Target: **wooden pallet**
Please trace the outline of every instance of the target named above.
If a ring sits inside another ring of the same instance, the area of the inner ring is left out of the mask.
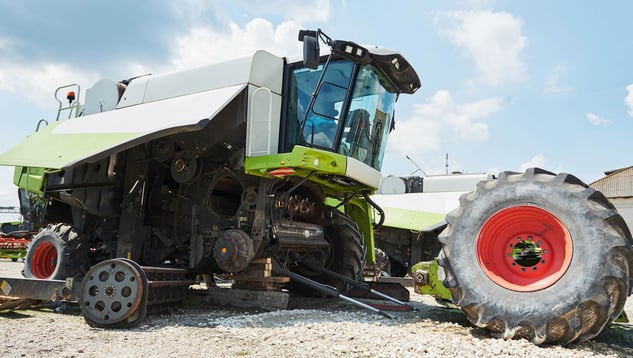
[[[287,308],[289,294],[281,291],[282,287],[291,281],[289,277],[275,276],[272,275],[272,262],[270,258],[263,258],[252,261],[248,268],[238,274],[221,276],[222,278],[233,281],[232,288],[209,287],[207,301],[223,305],[229,305],[248,308],[260,308],[268,310],[282,310]]]
[[[285,292],[275,291],[265,291],[230,288],[208,287],[207,301],[213,303],[221,305],[227,305],[244,308],[259,308],[271,311],[280,310],[285,310],[288,304],[289,294]]]

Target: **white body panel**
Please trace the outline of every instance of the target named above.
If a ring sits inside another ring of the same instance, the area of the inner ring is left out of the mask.
[[[396,194],[395,195],[383,194],[372,195],[371,197],[382,209],[393,208],[422,212],[441,214],[446,214],[455,209],[459,206],[459,197],[467,192],[416,193]]]
[[[358,160],[351,157],[347,157],[346,176],[359,182],[365,184],[374,188],[379,188],[382,177],[378,171],[363,163]]]
[[[132,106],[117,110],[108,111],[54,123],[29,136],[22,142],[0,156],[0,164],[4,165],[38,167],[56,169],[68,168],[85,161],[93,161],[124,150],[145,141],[153,139],[169,133],[179,133],[199,130],[231,101],[236,96],[244,90],[245,85],[237,85],[229,87],[222,88],[145,104],[141,106]]]
[[[257,51],[251,56],[241,58],[234,60],[183,71],[142,77],[132,81],[126,90],[117,108],[121,108],[210,90],[220,88],[249,83],[255,86],[267,88],[280,95],[282,87],[283,69],[284,60],[265,51]]]
[[[274,154],[278,154],[278,148],[280,125],[281,101],[282,96],[266,87],[257,87],[253,85],[249,85],[249,94],[248,119],[246,145],[246,157]]]
[[[244,88],[243,84],[217,89],[145,104],[141,106],[135,106],[112,111],[98,113],[62,122],[54,129],[53,134],[90,134],[113,133],[137,133],[141,136],[166,129],[185,126],[196,125],[202,120],[211,119]]]
[[[251,56],[184,71],[152,76],[141,77],[132,81],[122,97],[117,108],[121,109],[141,104],[145,105],[171,98],[185,96],[189,97],[193,94],[224,88],[232,88],[237,85],[248,85],[248,94],[246,156],[258,156],[278,153],[279,134],[281,111],[281,93],[282,89],[284,60],[265,51],[257,51]]]

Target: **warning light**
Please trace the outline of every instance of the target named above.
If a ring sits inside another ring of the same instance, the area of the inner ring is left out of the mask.
[[[66,97],[70,105],[76,98],[76,95],[74,91],[70,91],[67,93],[67,97]]]
[[[294,174],[295,172],[295,170],[291,168],[285,167],[281,168],[269,171],[268,174],[278,177],[282,177]]]

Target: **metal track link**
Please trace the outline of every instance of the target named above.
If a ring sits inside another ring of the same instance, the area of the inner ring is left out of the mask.
[[[82,280],[79,297],[79,303],[86,321],[90,326],[102,328],[129,328],[138,326],[148,312],[155,313],[173,309],[178,302],[188,295],[188,288],[194,281],[188,279],[186,270],[180,269],[153,267],[142,267],[133,261],[119,258],[103,261],[93,266]]]
[[[187,275],[187,271],[183,269],[164,268],[156,267],[141,267],[145,274],[148,280],[148,299],[147,304],[148,313],[153,314],[163,312],[168,312],[173,311],[176,305],[189,295],[189,286],[195,283]]]

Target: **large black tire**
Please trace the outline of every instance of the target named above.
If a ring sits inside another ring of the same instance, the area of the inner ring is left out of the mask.
[[[329,209],[328,212],[331,217],[331,221],[324,229],[325,238],[330,243],[330,249],[323,262],[323,267],[339,274],[357,281],[361,279],[366,260],[366,248],[362,234],[359,230],[357,225],[350,217],[335,209]],[[351,288],[349,285],[337,279],[314,270],[308,265],[300,265],[296,271],[300,274],[320,283],[334,287],[340,292],[345,292]],[[304,287],[300,285],[297,287],[293,287],[293,291],[298,294],[317,293],[312,290],[306,291]],[[315,265],[313,260],[310,265]]]
[[[88,271],[90,264],[88,244],[83,234],[71,226],[64,224],[57,224],[53,225],[49,225],[34,237],[28,250],[25,259],[24,276],[28,278],[33,278],[55,280],[63,280],[69,277],[80,279]]]
[[[604,195],[569,174],[554,174],[534,167],[523,173],[502,173],[498,179],[478,183],[475,191],[460,198],[460,207],[447,215],[448,226],[439,237],[443,247],[438,259],[445,273],[444,285],[451,290],[453,302],[461,308],[473,324],[486,328],[495,336],[507,339],[526,338],[536,344],[582,342],[599,334],[605,325],[619,316],[633,285],[633,252],[631,234],[624,221]]]

